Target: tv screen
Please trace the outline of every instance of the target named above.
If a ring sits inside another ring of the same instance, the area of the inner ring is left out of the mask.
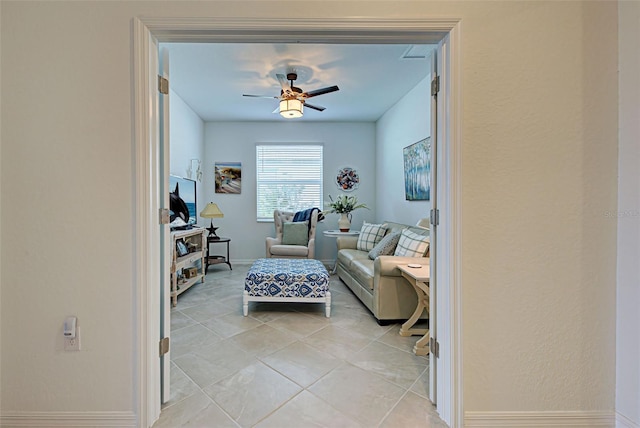
[[[169,183],[169,189],[170,193],[176,193],[177,189],[179,197],[184,201],[189,212],[189,224],[195,224],[197,220],[197,211],[196,188],[196,181],[189,179],[176,176],[170,174]],[[173,212],[171,212],[172,216]]]

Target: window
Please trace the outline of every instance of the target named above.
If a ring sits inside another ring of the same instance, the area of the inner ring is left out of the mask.
[[[257,221],[273,221],[273,213],[276,209],[293,212],[315,207],[322,209],[323,179],[323,145],[256,145],[257,206]]]

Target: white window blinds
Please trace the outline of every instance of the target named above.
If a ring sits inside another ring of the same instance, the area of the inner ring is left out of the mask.
[[[257,206],[257,221],[264,221],[273,220],[273,213],[275,209],[294,212],[315,207],[322,209],[323,179],[323,145],[256,145]]]

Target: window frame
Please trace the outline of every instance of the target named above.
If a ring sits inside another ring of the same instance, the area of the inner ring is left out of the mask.
[[[275,143],[256,143],[255,147],[256,165],[256,222],[273,222],[273,210],[278,209],[286,211],[294,211],[315,207],[315,202],[308,203],[303,207],[294,208],[273,206],[268,216],[260,216],[260,212],[261,186],[265,181],[259,169],[264,162],[264,155],[260,150],[279,147],[287,147],[282,151],[295,151],[297,147],[311,148],[315,148],[319,150],[319,159],[315,159],[312,166],[316,169],[318,160],[320,177],[308,179],[308,184],[317,185],[318,189],[318,208],[323,209],[324,203],[324,144],[315,142],[305,143],[298,142],[284,143],[273,142]],[[283,184],[287,183],[291,179],[273,179],[274,183],[279,182]]]

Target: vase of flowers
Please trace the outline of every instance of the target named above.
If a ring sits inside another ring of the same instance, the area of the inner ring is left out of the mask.
[[[326,205],[330,208],[322,213],[337,213],[342,215],[338,222],[338,226],[341,232],[349,232],[351,221],[351,212],[360,208],[370,209],[365,205],[367,204],[359,203],[356,196],[339,195],[335,200],[329,195],[330,202]]]

